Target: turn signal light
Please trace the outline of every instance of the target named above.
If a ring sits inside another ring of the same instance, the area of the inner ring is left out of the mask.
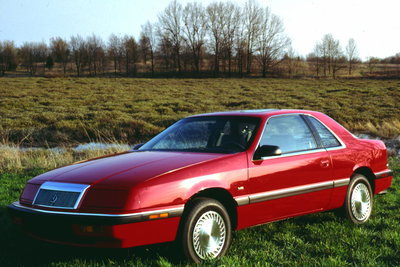
[[[87,233],[93,233],[94,231],[94,227],[92,226],[82,226],[82,232]]]
[[[149,216],[149,219],[157,219],[162,218],[166,218],[170,215],[167,213],[163,213],[161,214],[154,214]]]
[[[105,229],[104,228],[103,226],[86,225],[82,225],[77,229],[79,229],[78,231],[82,233],[91,234],[96,234],[103,233]]]

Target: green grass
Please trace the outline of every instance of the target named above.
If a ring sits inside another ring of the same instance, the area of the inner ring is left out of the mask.
[[[398,158],[390,158],[390,167],[396,172],[392,187],[388,190],[388,194],[375,197],[373,214],[369,222],[360,226],[353,225],[343,218],[337,216],[333,211],[299,217],[242,230],[234,233],[233,242],[231,248],[226,256],[213,262],[205,262],[203,266],[390,266],[400,266],[400,174],[400,162]],[[0,172],[0,266],[176,266],[196,266],[177,260],[176,251],[170,243],[126,249],[99,249],[79,248],[50,244],[31,239],[19,233],[17,229],[11,225],[6,209],[7,205],[17,200],[25,182],[33,176],[37,175],[47,170],[46,168],[36,168],[31,167],[13,171],[9,170]],[[19,156],[27,162],[36,155],[27,154]],[[71,159],[79,159],[67,153],[64,157],[70,155]],[[54,164],[62,164],[61,161]],[[44,164],[39,166],[48,166]]]
[[[400,134],[400,80],[362,80],[262,79],[161,79],[87,78],[2,78],[0,82],[0,140],[29,145],[51,146],[67,143],[87,142],[93,140],[128,142],[133,144],[147,139],[178,119],[193,114],[215,111],[266,108],[292,108],[318,110],[326,113],[353,131],[366,132],[385,137],[394,137]]]
[[[17,200],[26,181],[32,177],[53,168],[82,159],[120,150],[75,152],[67,147],[73,143],[97,140],[109,142],[136,143],[148,138],[178,119],[196,113],[227,110],[266,108],[296,108],[316,110],[327,113],[353,131],[366,132],[385,137],[393,137],[400,134],[400,80],[300,80],[272,79],[141,79],[81,78],[7,78],[0,80],[0,143],[11,144],[11,148],[0,146],[0,266],[187,266],[176,259],[176,252],[171,244],[163,244],[127,249],[98,249],[78,248],[49,244],[31,239],[20,234],[10,222],[6,209],[7,205]],[[213,262],[208,262],[203,266],[291,266],[295,265],[306,266],[400,266],[400,166],[399,159],[392,158],[389,166],[397,173],[388,195],[376,196],[374,210],[371,220],[365,225],[355,226],[331,212],[310,215],[250,228],[234,233],[233,243],[227,256]],[[62,154],[46,149],[20,151],[17,144],[49,146],[56,145],[67,146]]]

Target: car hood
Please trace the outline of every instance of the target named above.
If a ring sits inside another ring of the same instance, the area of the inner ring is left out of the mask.
[[[126,186],[128,182],[131,186],[145,180],[189,166],[222,157],[227,156],[226,154],[179,152],[153,151],[136,151],[114,155],[70,165],[47,172],[32,179],[29,183],[40,184],[46,181],[74,183],[87,184],[93,185],[108,180],[113,177],[126,177],[127,182],[114,185],[117,187],[122,187]],[[108,181],[108,185],[112,181]]]

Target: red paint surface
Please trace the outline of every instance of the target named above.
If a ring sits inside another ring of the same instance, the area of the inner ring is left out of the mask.
[[[261,117],[262,122],[252,144],[247,151],[234,154],[215,154],[180,152],[136,152],[124,153],[71,165],[48,172],[30,180],[21,197],[21,204],[30,206],[41,183],[46,181],[91,184],[77,212],[96,213],[132,213],[165,208],[170,206],[186,204],[194,195],[211,188],[225,190],[232,198],[288,188],[349,178],[356,172],[368,170],[372,173],[387,171],[387,157],[386,148],[382,142],[374,140],[359,140],[332,119],[321,113],[308,111],[288,110],[279,110],[266,113],[225,112],[218,115]],[[345,144],[346,148],[308,154],[257,161],[252,161],[265,121],[271,116],[289,113],[300,113],[313,115],[336,133]],[[237,207],[237,229],[281,219],[341,207],[344,201],[347,185],[335,188],[301,194]],[[177,232],[180,217],[173,218],[104,227],[103,236],[87,235],[96,242],[90,244],[51,240],[55,242],[86,246],[117,247],[128,247],[170,241],[174,240]],[[375,194],[388,188],[391,184],[392,177],[386,177],[372,181]],[[73,232],[78,236],[83,234],[78,231]],[[30,233],[35,235],[34,228]]]

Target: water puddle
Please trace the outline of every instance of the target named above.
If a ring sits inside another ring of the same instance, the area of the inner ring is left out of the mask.
[[[91,142],[89,143],[81,144],[71,149],[74,151],[79,152],[87,150],[100,150],[113,149],[124,150],[128,150],[132,149],[133,146],[130,146],[126,144],[112,144]]]
[[[393,156],[400,157],[400,136],[399,136],[396,138],[390,139],[386,139],[370,135],[362,133],[358,134],[353,134],[357,137],[361,139],[365,139],[380,140],[384,142],[388,151],[389,156]]]

